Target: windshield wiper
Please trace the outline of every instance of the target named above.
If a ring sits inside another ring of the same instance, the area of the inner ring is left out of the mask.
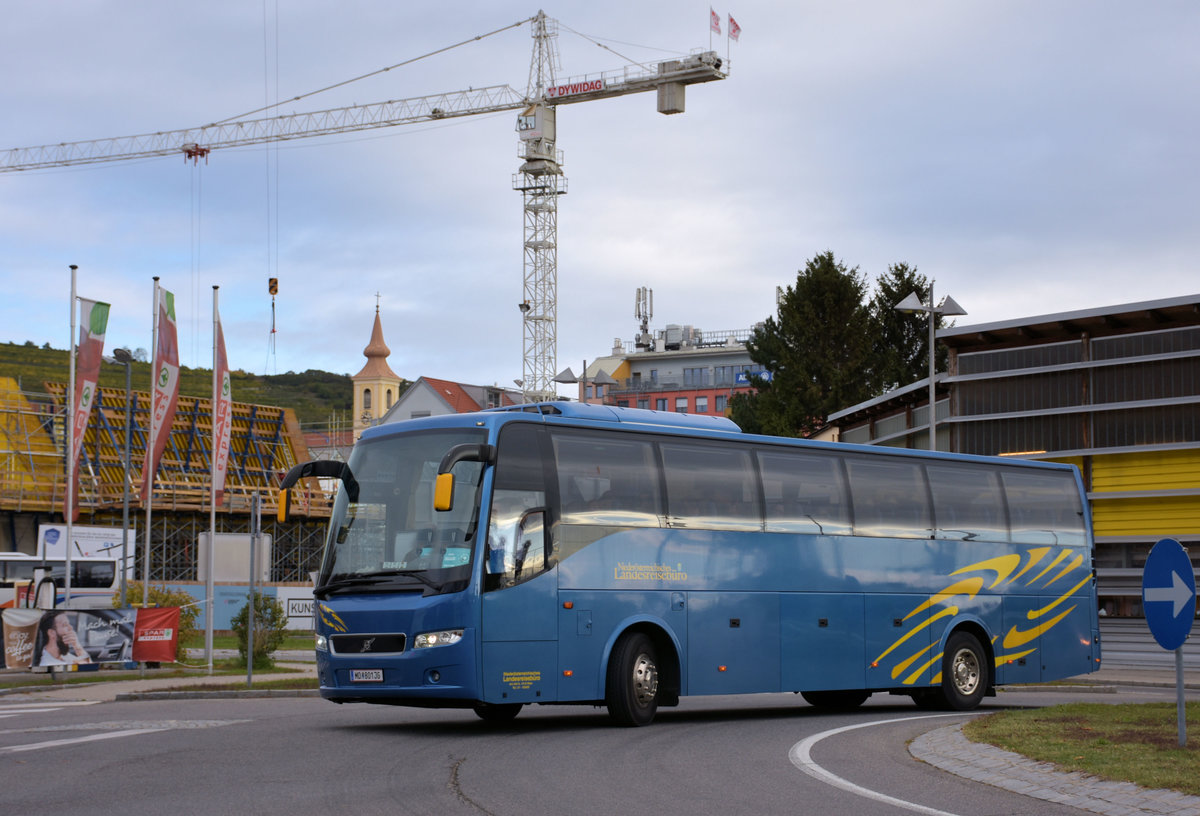
[[[330,581],[314,588],[314,595],[322,596],[339,589],[356,586],[367,586],[387,582],[396,577],[403,576],[411,576],[438,592],[442,590],[443,584],[436,582],[417,571],[393,569],[389,570],[360,575],[354,575]]]

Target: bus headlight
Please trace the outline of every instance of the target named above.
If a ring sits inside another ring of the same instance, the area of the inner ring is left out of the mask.
[[[328,651],[328,642],[326,636],[318,633],[315,633],[315,649],[318,651]]]
[[[418,649],[449,645],[459,642],[463,636],[463,629],[455,629],[453,630],[446,630],[424,633],[416,635],[414,639],[413,648]]]

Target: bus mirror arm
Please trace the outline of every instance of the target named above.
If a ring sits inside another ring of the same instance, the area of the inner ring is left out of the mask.
[[[462,461],[474,461],[489,465],[493,464],[495,460],[495,447],[489,444],[465,443],[450,448],[443,457],[438,468],[438,475],[449,474],[456,464]]]
[[[279,487],[281,491],[286,490],[296,484],[300,479],[309,477],[322,478],[337,478],[345,486],[349,502],[357,502],[359,494],[359,485],[349,467],[346,463],[332,460],[318,460],[299,464],[291,468],[283,478]]]

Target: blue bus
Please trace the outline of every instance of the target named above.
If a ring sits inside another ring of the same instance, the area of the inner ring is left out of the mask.
[[[812,705],[843,709],[858,706],[876,691],[909,696],[924,708],[971,710],[1000,685],[1046,681],[1097,670],[1100,646],[1090,520],[1078,469],[1068,465],[747,435],[728,419],[566,402],[553,402],[392,423],[365,430],[347,462],[309,462],[291,469],[282,486],[307,477],[340,479],[314,595],[314,623],[320,694],[331,701],[470,708],[487,721],[509,720],[527,703],[605,705],[615,723],[639,727],[686,695],[797,692]]]

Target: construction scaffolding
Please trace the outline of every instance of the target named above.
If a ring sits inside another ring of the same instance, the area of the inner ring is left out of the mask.
[[[66,485],[65,384],[46,383],[47,393],[22,392],[11,378],[0,378],[0,512],[8,515],[7,529],[0,533],[9,550],[35,553],[36,540],[26,540],[39,523],[61,523]],[[195,581],[197,535],[208,531],[211,497],[212,400],[181,395],[169,439],[154,483],[150,581]],[[121,526],[123,502],[128,494],[131,508],[145,509],[138,498],[146,454],[149,393],[101,387],[83,440],[78,491],[81,524]],[[217,532],[249,532],[252,495],[261,494],[264,514],[274,515],[277,483],[290,467],[311,457],[291,409],[234,402],[232,440],[223,501],[217,508]],[[274,536],[272,580],[304,582],[316,567],[332,497],[315,479],[293,492],[291,515],[297,520],[284,524],[264,522],[263,529]],[[128,452],[125,444],[127,410],[130,417]]]

